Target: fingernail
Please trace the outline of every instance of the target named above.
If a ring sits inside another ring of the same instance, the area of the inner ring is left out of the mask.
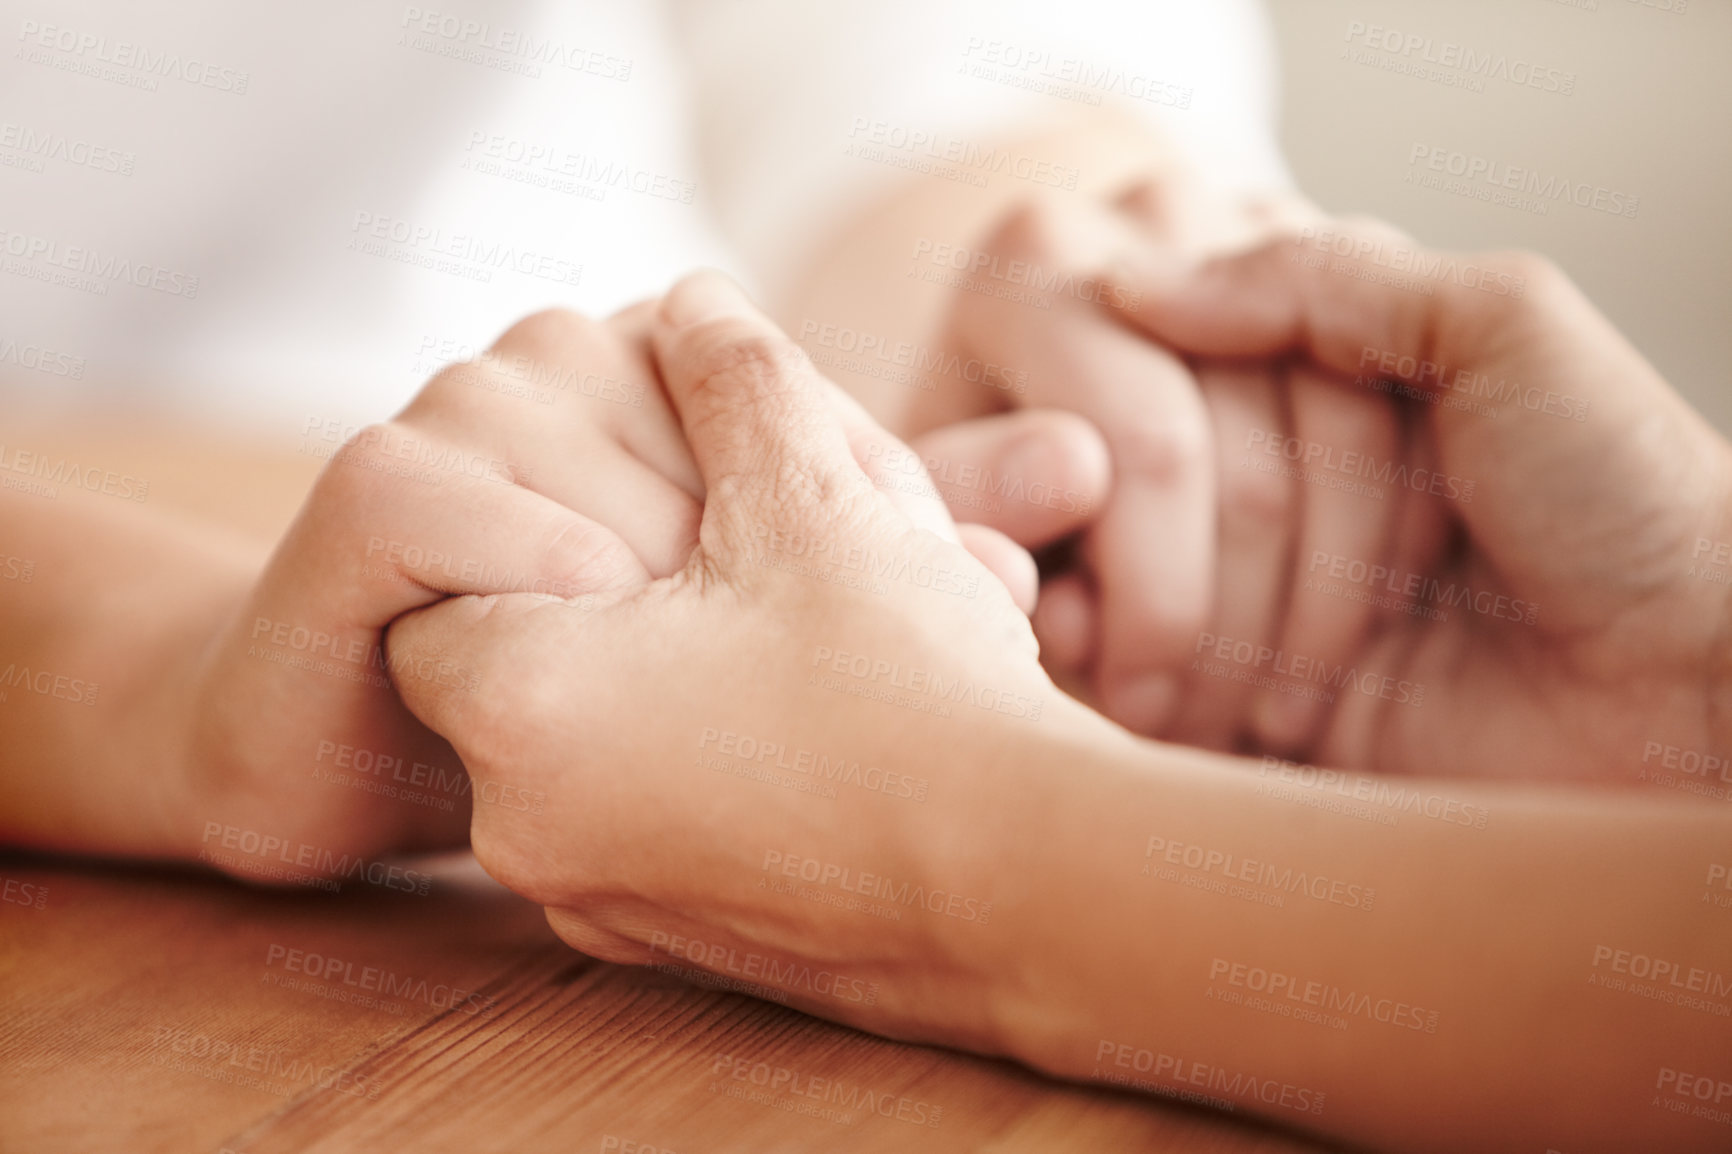
[[[749,300],[729,278],[717,272],[705,271],[689,276],[678,283],[664,300],[661,312],[670,324],[680,327],[691,326],[721,317],[748,315],[753,310]]]
[[[1128,729],[1143,735],[1153,735],[1166,723],[1176,703],[1178,688],[1177,679],[1165,673],[1139,676],[1120,683],[1104,695],[1109,716]]]

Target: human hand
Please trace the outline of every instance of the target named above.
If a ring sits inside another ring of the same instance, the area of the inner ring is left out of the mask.
[[[460,845],[469,819],[470,785],[453,753],[403,707],[392,685],[435,679],[467,692],[473,672],[455,667],[385,662],[384,629],[397,615],[454,594],[522,590],[574,599],[636,585],[679,569],[695,543],[702,484],[645,355],[647,305],[598,324],[564,312],[539,313],[512,327],[480,360],[447,366],[396,419],[354,433],[309,424],[309,438],[327,441],[332,456],[301,512],[241,605],[229,614],[182,697],[177,723],[188,778],[176,807],[188,850],[243,876],[264,877],[280,855],[253,851],[275,837],[294,861],[298,846],[313,846],[309,875],[333,854],[369,858],[383,852]]]
[[[334,459],[247,599],[230,617],[182,702],[189,787],[176,808],[192,849],[233,872],[256,877],[280,855],[251,853],[266,838],[314,849],[313,861],[461,844],[470,813],[471,783],[447,745],[407,713],[391,687],[428,679],[472,691],[474,672],[452,665],[387,663],[382,631],[398,615],[455,594],[521,591],[578,600],[680,572],[695,545],[703,483],[647,356],[647,304],[598,323],[562,311],[539,314],[513,327],[477,362],[452,365],[436,376],[395,421],[361,430],[344,444],[331,432]],[[957,534],[927,479],[898,470],[890,498],[918,523],[938,525],[1000,573],[1025,611],[1034,603],[1036,573],[1027,554],[996,532],[972,526]],[[1001,424],[971,431],[971,448],[990,458],[1013,452],[1019,432]],[[861,448],[881,463],[895,459],[876,443]],[[493,801],[492,785],[481,783],[472,796]]]
[[[941,1018],[961,1036],[981,1037],[976,1005],[982,988],[955,958],[908,983],[889,980],[942,955],[931,942],[988,894],[995,860],[972,857],[954,826],[958,806],[990,786],[992,757],[1090,715],[1056,693],[1038,663],[1032,631],[1003,584],[955,542],[942,520],[911,515],[896,492],[875,488],[862,465],[898,447],[726,281],[710,273],[682,281],[663,303],[652,335],[657,361],[707,488],[697,548],[679,573],[580,603],[518,595],[462,597],[406,615],[389,629],[391,662],[442,662],[478,672],[475,693],[427,680],[404,680],[403,696],[417,716],[450,739],[473,775],[548,801],[540,815],[494,806],[476,812],[471,842],[481,865],[509,887],[548,907],[551,924],[571,945],[605,959],[723,971],[765,995],[877,1028],[928,1031]],[[956,901],[957,918],[912,910],[906,920],[806,916],[804,902],[768,889],[792,854]]]
[[[1220,625],[1194,635],[1198,665],[1262,676],[1267,686],[1244,695],[1241,723],[1255,749],[1375,771],[1633,780],[1653,749],[1720,750],[1730,735],[1725,713],[1727,589],[1712,554],[1730,536],[1728,447],[1552,265],[1526,254],[1461,257],[1429,252],[1381,225],[1338,225],[1299,230],[1236,255],[1199,260],[1149,246],[1123,250],[1117,283],[1139,298],[1123,315],[1150,336],[1196,357],[1293,358],[1290,372],[1309,381],[1291,400],[1292,427],[1221,444],[1251,462],[1275,439],[1311,474],[1274,507],[1269,532],[1290,560],[1256,579],[1276,595],[1261,631]],[[1294,692],[1327,685],[1338,700],[1331,710]],[[1386,500],[1363,493],[1395,475]]]
[[[1028,386],[1021,392],[976,391],[976,403],[1042,407],[1079,414],[1100,429],[1112,458],[1113,490],[1072,557],[1051,558],[1035,622],[1047,667],[1117,721],[1138,732],[1220,749],[1237,749],[1233,719],[1242,686],[1190,676],[1195,639],[1206,629],[1251,635],[1266,628],[1281,542],[1271,531],[1288,511],[1282,478],[1227,468],[1216,447],[1241,435],[1244,426],[1279,427],[1290,408],[1287,376],[1277,364],[1191,363],[1129,326],[1119,314],[1135,303],[1137,290],[1114,285],[1100,274],[1118,251],[1153,241],[1194,256],[1240,248],[1288,223],[1313,219],[1317,211],[1295,196],[1233,197],[1211,190],[1198,173],[1174,161],[1105,198],[1026,198],[1011,209],[966,255],[982,283],[954,294],[945,343],[963,357],[1006,367]],[[989,277],[1056,287],[1053,291],[989,292]],[[1363,407],[1388,408],[1380,397]]]

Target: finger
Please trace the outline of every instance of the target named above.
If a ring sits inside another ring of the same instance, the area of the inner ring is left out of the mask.
[[[959,528],[941,492],[937,489],[919,457],[908,445],[878,425],[854,397],[827,380],[825,390],[855,460],[881,494],[915,525],[953,543],[960,543]]]
[[[1120,287],[1115,314],[1160,339],[1196,355],[1258,357],[1297,352],[1338,373],[1385,372],[1421,390],[1451,391],[1463,384],[1456,376],[1494,359],[1530,365],[1537,380],[1560,346],[1588,343],[1604,351],[1600,371],[1575,384],[1575,396],[1593,407],[1625,399],[1632,388],[1651,393],[1664,386],[1638,354],[1557,269],[1526,253],[1463,255],[1425,249],[1387,224],[1310,223],[1244,251],[1196,261],[1148,237],[1121,250],[1111,279]],[[1510,348],[1510,335],[1525,332],[1532,348]]]
[[[1213,583],[1215,508],[1212,430],[1193,378],[1179,358],[1115,321],[1091,301],[1055,295],[1050,308],[1038,310],[991,300],[960,302],[955,319],[959,338],[971,351],[1027,372],[1027,404],[1067,408],[1089,419],[1106,439],[1113,462],[1112,493],[1085,544],[1100,595],[1100,648],[1096,670],[1102,704],[1109,716],[1140,733],[1156,732],[1178,701],[1178,675],[1207,619]],[[1109,238],[1134,231],[1129,222],[1115,213],[1036,208],[1012,215],[987,244],[998,259],[1051,268],[1069,252],[1080,259],[1103,248]]]
[[[1086,418],[1058,409],[1029,409],[949,424],[914,439],[913,446],[933,483],[956,518],[993,527],[1028,549],[1038,549],[1082,527],[1103,505],[1110,490],[1111,464],[1105,440]],[[886,457],[874,461],[868,470],[882,489],[884,477],[896,480],[910,468],[904,460]]]
[[[1035,610],[1039,592],[1039,574],[1033,558],[1025,548],[998,530],[985,525],[962,523],[956,526],[961,544],[990,570],[1005,586],[1018,608],[1025,614],[1030,614]]]
[[[548,310],[516,323],[476,362],[453,365],[434,378],[405,411],[401,419],[463,448],[462,462],[473,473],[532,489],[605,525],[621,536],[656,576],[682,568],[695,545],[701,501],[679,483],[696,473],[644,352],[633,347],[612,322],[600,323],[566,310]],[[524,376],[551,384],[543,393],[555,402],[552,406],[521,403],[505,387]],[[493,462],[511,461],[509,476]]]
[[[1095,595],[1082,573],[1065,573],[1048,580],[1042,588],[1031,620],[1041,651],[1042,662],[1055,676],[1062,674],[1069,678],[1078,677],[1087,671],[1094,658],[1098,620]]]
[[[1166,737],[1195,746],[1218,749],[1237,749],[1246,735],[1251,687],[1237,678],[1213,676],[1197,667],[1215,662],[1203,654],[1211,637],[1250,643],[1259,652],[1274,647],[1286,598],[1293,514],[1297,506],[1296,483],[1284,468],[1278,448],[1288,441],[1284,373],[1277,367],[1260,368],[1237,362],[1206,362],[1198,368],[1198,380],[1213,420],[1217,440],[1218,508],[1218,560],[1214,609],[1207,635],[1198,637],[1180,711]]]
[[[655,471],[701,503],[704,497],[704,486],[665,390],[653,368],[650,339],[659,302],[643,301],[619,312],[605,322],[630,354],[626,395],[632,398],[632,405],[614,407],[611,429],[621,445]]]
[[[761,526],[796,519],[832,500],[870,488],[854,456],[824,382],[798,347],[720,274],[704,271],[681,280],[662,301],[651,340],[666,388],[684,429],[708,494],[702,533],[706,550],[746,545]],[[714,523],[718,537],[708,535]]]
[[[1366,580],[1384,560],[1393,511],[1400,499],[1389,484],[1377,484],[1377,468],[1396,459],[1399,425],[1384,397],[1355,390],[1308,366],[1298,366],[1288,377],[1293,436],[1282,446],[1281,461],[1297,472],[1300,525],[1295,551],[1296,575],[1276,654],[1265,670],[1279,685],[1256,689],[1251,715],[1255,735],[1263,747],[1291,754],[1303,753],[1318,734],[1332,701],[1356,689],[1338,676],[1363,648],[1373,611],[1367,598]],[[1371,676],[1378,671],[1357,669],[1356,674]]]
[[[348,630],[376,631],[403,612],[457,593],[532,592],[567,598],[646,583],[648,574],[619,536],[589,518],[525,488],[463,473],[427,473],[391,468],[401,455],[395,448],[406,438],[428,443],[424,433],[385,423],[363,430],[330,464],[269,564],[255,608],[258,613],[300,623],[322,623]]]

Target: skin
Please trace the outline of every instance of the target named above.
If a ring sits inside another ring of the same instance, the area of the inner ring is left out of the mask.
[[[1729,732],[1727,586],[1707,578],[1714,544],[1732,534],[1732,462],[1725,442],[1680,398],[1553,265],[1527,254],[1437,254],[1382,226],[1339,225],[1273,239],[1239,254],[1186,263],[1149,245],[1126,256],[1126,274],[1148,288],[1131,320],[1149,334],[1199,356],[1282,359],[1294,384],[1295,435],[1304,442],[1404,465],[1418,481],[1390,499],[1312,509],[1328,492],[1306,484],[1281,577],[1286,596],[1283,626],[1273,644],[1426,685],[1423,707],[1364,694],[1296,716],[1246,701],[1242,722],[1264,748],[1382,772],[1638,782],[1651,742],[1708,752],[1724,747]],[[1422,267],[1474,267],[1493,291],[1443,278],[1428,295],[1378,284],[1376,258],[1415,252]],[[1336,595],[1347,567],[1336,558],[1381,566],[1391,574],[1374,587],[1388,604],[1371,608]],[[1320,245],[1360,248],[1356,277],[1291,259]],[[1404,608],[1441,602],[1421,591],[1429,581],[1475,592],[1440,620]],[[1390,397],[1366,386],[1377,379],[1404,385],[1411,397]],[[1469,484],[1471,496],[1452,499],[1451,488]]]
[[[388,665],[382,649],[385,627],[402,613],[452,595],[518,589],[578,600],[680,570],[694,545],[704,487],[647,355],[648,305],[601,322],[562,312],[541,313],[512,327],[479,362],[446,368],[395,418],[340,442],[297,518],[267,560],[215,533],[136,504],[49,502],[14,491],[0,491],[9,554],[34,561],[34,580],[9,582],[0,606],[0,651],[9,667],[62,675],[58,696],[13,690],[0,717],[0,841],[55,850],[196,860],[260,881],[287,855],[297,875],[318,876],[336,859],[462,846],[472,797],[456,754],[403,707],[395,688],[418,678],[468,685],[474,672],[446,664]],[[1019,453],[1032,479],[1101,496],[1105,465],[1078,472],[1074,458],[1026,453],[1026,441],[1075,426],[1074,417],[962,425],[944,434],[958,459],[989,469]],[[891,498],[915,520],[973,548],[1027,606],[1033,603],[1035,572],[1027,553],[991,528],[954,525],[926,480],[892,486]],[[450,781],[446,807],[417,805],[315,778],[344,768],[345,748],[399,760],[406,775]],[[233,852],[246,835],[274,840],[272,853]],[[1048,517],[1047,532],[1071,532],[1079,519]],[[890,459],[873,441],[860,442],[863,460]],[[323,673],[285,663],[316,655]],[[522,397],[526,381],[554,403]]]
[[[870,1030],[1008,1055],[1060,1076],[1106,1080],[1171,1095],[1194,1089],[1289,1125],[1377,1148],[1512,1150],[1717,1149],[1722,1128],[1654,1107],[1679,1080],[1732,1067],[1732,1034],[1715,1015],[1600,985],[1643,957],[1679,960],[1681,988],[1704,981],[1732,947],[1732,924],[1698,902],[1703,876],[1732,833],[1725,814],[1673,798],[1628,798],[1577,788],[1387,778],[1434,801],[1407,809],[1350,774],[1329,786],[1398,824],[1326,808],[1330,794],[1281,769],[1137,739],[1055,691],[1009,593],[956,544],[916,524],[868,480],[855,447],[870,421],[833,403],[810,362],[731,286],[713,275],[683,281],[662,304],[652,334],[655,357],[708,490],[694,555],[679,573],[581,605],[519,595],[458,597],[402,617],[388,632],[392,658],[447,660],[480,673],[476,693],[406,682],[409,707],[452,741],[474,773],[547,797],[545,812],[478,811],[473,848],[490,872],[549,908],[550,924],[579,950],[704,975]],[[1282,974],[1275,1006],[1345,1005],[1345,1026],[1259,1012],[1241,1000],[1269,983]],[[893,573],[957,573],[973,595],[893,576],[878,590],[847,581],[850,556]],[[992,687],[992,697],[952,698],[950,715],[905,704],[933,696],[934,677]],[[897,678],[904,705],[856,695]],[[1270,881],[1265,868],[1306,873],[1305,892]],[[879,914],[827,900],[864,894]],[[1208,885],[1229,877],[1262,899]],[[835,758],[885,775],[837,773]]]
[[[1696,576],[1729,533],[1725,446],[1551,264],[1529,254],[1436,255],[1384,224],[1332,222],[1294,196],[1233,197],[1212,192],[1145,128],[1088,120],[1062,136],[1015,146],[1097,177],[1073,193],[1009,194],[911,184],[868,213],[815,262],[784,315],[821,315],[1027,374],[1026,390],[948,388],[913,395],[857,373],[838,378],[900,434],[1028,405],[1072,410],[1101,429],[1115,464],[1112,496],[1072,552],[1046,557],[1035,625],[1048,669],[1065,685],[1134,731],[1208,749],[1306,760],[1380,772],[1579,779],[1636,785],[1652,776],[1654,747],[1712,752],[1725,733],[1725,661],[1725,585]],[[1096,292],[1046,292],[1044,308],[998,293],[896,291],[921,237],[948,241],[982,269],[1035,268]],[[1218,673],[1292,667],[1293,661],[1407,683],[1403,702],[1336,694],[1332,703]],[[1476,270],[1491,292],[1442,279],[1415,293],[1360,279],[1414,256]],[[1470,393],[1516,382],[1540,409]]]

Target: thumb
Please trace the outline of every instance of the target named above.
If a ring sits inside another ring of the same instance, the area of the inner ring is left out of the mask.
[[[1041,548],[1083,527],[1100,511],[1110,488],[1112,467],[1106,443],[1094,425],[1083,416],[1057,409],[1023,409],[940,426],[914,439],[912,444],[931,481],[958,521],[990,526],[1029,550]],[[873,479],[883,487],[886,472],[899,471],[895,461],[886,461]]]
[[[583,615],[591,605],[585,598],[569,600],[542,594],[516,593],[451,597],[400,616],[387,628],[385,646],[394,685],[407,708],[426,726],[446,739],[471,766],[476,735],[513,730],[511,714],[524,706],[523,670],[547,668],[558,654],[530,652],[536,649],[558,649],[566,633],[557,626],[567,623],[530,615]]]
[[[1450,395],[1463,405],[1506,409],[1520,420],[1533,411],[1579,421],[1599,407],[1625,408],[1633,395],[1653,398],[1667,390],[1647,363],[1554,265],[1530,253],[1458,254],[1426,249],[1393,228],[1375,222],[1308,225],[1241,252],[1198,261],[1153,241],[1120,257],[1113,278],[1134,303],[1120,312],[1131,324],[1190,355],[1252,358],[1296,353],[1348,377],[1363,374],[1396,382],[1416,397]]]
[[[702,530],[706,546],[744,546],[762,526],[799,518],[841,495],[871,490],[830,400],[828,383],[819,375],[801,349],[755,308],[732,281],[715,272],[698,272],[677,283],[661,304],[652,329],[652,345],[667,392],[683,427],[708,494]]]

